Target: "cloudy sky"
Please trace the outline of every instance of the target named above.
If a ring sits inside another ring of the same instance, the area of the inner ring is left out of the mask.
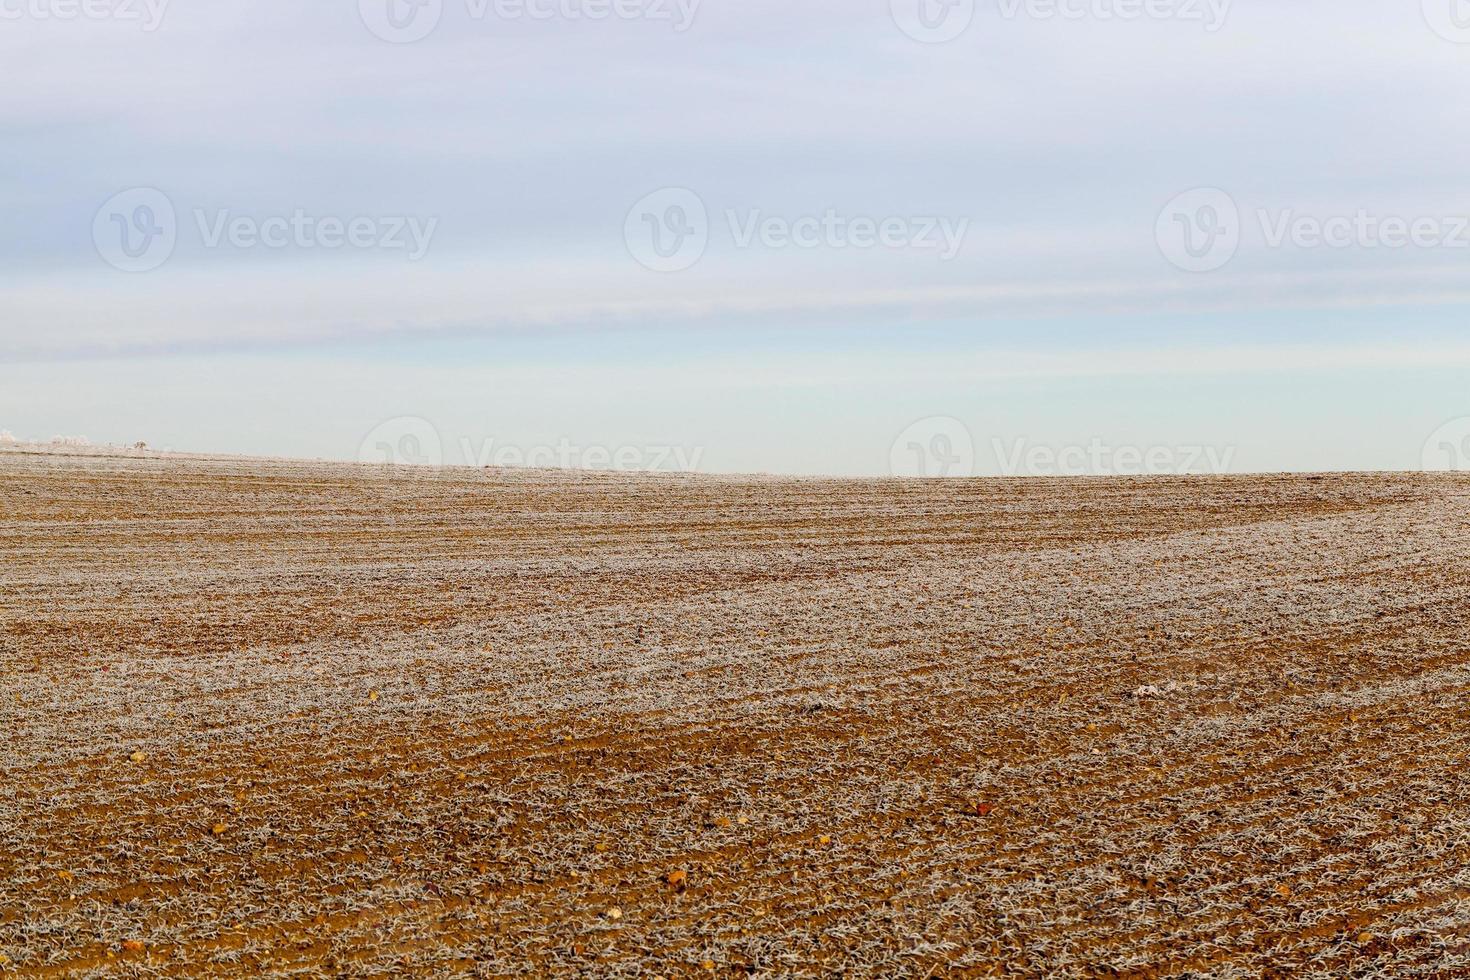
[[[0,0],[0,214],[0,427],[26,438],[64,434],[192,449],[353,459],[381,452],[454,462],[513,462],[516,451],[576,464],[591,450],[654,466],[660,456],[705,469],[831,473],[1047,471],[1081,464],[1104,472],[1134,449],[1175,470],[1189,457],[1236,469],[1408,468],[1470,456],[1470,249],[1470,138],[1461,98],[1470,79],[1470,3],[1442,0],[811,0],[798,4],[749,0]]]

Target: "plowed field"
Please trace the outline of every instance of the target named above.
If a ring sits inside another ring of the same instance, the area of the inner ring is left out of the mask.
[[[918,482],[409,470],[203,458],[68,457],[11,451],[0,457],[0,971],[24,976],[452,973],[627,976],[1467,976],[1470,960],[1470,479],[1418,475]]]

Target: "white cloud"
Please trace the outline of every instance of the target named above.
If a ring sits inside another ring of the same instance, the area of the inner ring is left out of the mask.
[[[1194,280],[1163,264],[1151,237],[1158,208],[1184,188],[1227,186],[1243,204],[1344,212],[1364,206],[1441,214],[1470,210],[1470,179],[1453,163],[1468,156],[1470,135],[1453,114],[1464,54],[1429,31],[1416,6],[1361,1],[1233,4],[1225,28],[1211,35],[1190,24],[1005,20],[984,3],[971,30],[949,45],[918,45],[893,27],[885,3],[703,3],[688,33],[642,23],[471,22],[452,1],[439,31],[418,45],[385,45],[362,27],[353,4],[171,3],[161,30],[147,34],[123,23],[6,23],[0,55],[27,84],[0,91],[8,176],[0,200],[17,233],[0,240],[0,344],[27,358],[153,347],[289,343],[428,331],[680,319],[694,329],[752,318],[1028,316],[1351,308],[1466,301],[1452,261],[1441,254],[1244,253],[1228,273]],[[852,213],[963,215],[974,227],[961,258],[945,265],[894,255],[711,254],[697,270],[672,278],[651,277],[630,261],[619,235],[627,207],[657,186],[695,186],[717,216],[729,207],[795,215],[834,206]],[[261,217],[297,208],[338,216],[404,214],[441,219],[430,255],[414,267],[289,251],[268,255],[204,249],[189,231],[193,207]],[[95,210],[109,196],[134,185],[164,189],[181,209],[178,253],[159,271],[130,277],[103,266],[89,237]]]

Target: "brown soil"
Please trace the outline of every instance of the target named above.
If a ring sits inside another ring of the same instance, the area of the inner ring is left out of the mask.
[[[1470,973],[1470,576],[1470,479],[1421,475],[935,482],[793,480],[407,470],[235,460],[72,457],[3,452],[0,471],[0,973],[28,976],[261,973],[702,976],[1456,976]]]

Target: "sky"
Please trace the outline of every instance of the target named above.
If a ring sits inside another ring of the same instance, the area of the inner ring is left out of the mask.
[[[1461,98],[1470,79],[1470,2],[1450,0],[811,0],[797,5],[755,0],[0,0],[0,345],[0,429],[22,439],[68,436],[187,450],[371,461],[854,475],[1060,475],[1083,473],[1470,468],[1470,139]]]

